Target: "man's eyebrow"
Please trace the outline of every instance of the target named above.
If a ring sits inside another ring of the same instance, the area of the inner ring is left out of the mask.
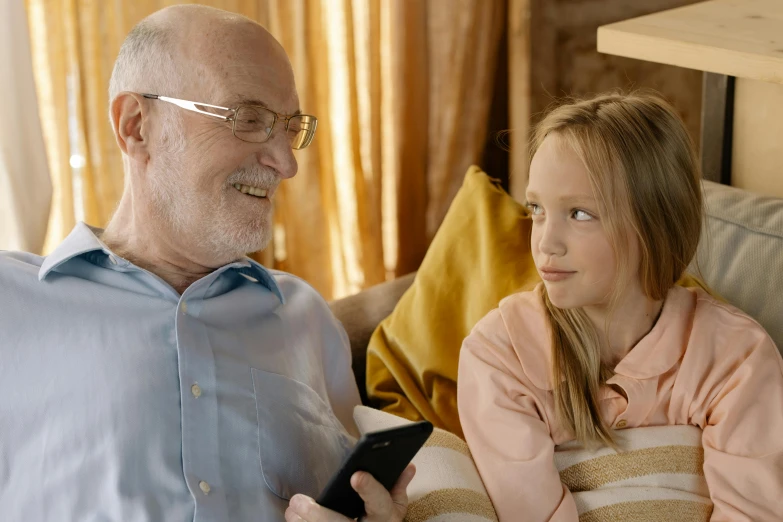
[[[240,105],[246,105],[261,106],[272,110],[266,102],[257,99],[241,97],[232,98],[232,102],[229,106],[233,108]],[[297,109],[292,115],[297,115],[302,113],[301,109]]]

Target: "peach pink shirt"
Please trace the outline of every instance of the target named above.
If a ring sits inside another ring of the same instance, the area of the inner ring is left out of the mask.
[[[615,368],[615,374],[607,383],[621,387],[629,399],[606,385],[600,395],[602,416],[613,428],[670,425],[695,425],[703,430],[704,472],[714,506],[711,521],[783,521],[783,361],[771,338],[755,321],[737,309],[717,301],[701,289],[671,288],[657,323]],[[539,285],[535,290],[510,296],[478,323],[462,345],[459,368],[458,403],[461,422],[469,447],[501,521],[578,521],[577,509],[570,492],[561,482],[553,460],[555,445],[574,439],[555,420],[551,376],[550,333]]]

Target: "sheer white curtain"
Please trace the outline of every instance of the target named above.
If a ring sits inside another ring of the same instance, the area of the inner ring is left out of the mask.
[[[38,253],[42,250],[47,228],[52,189],[43,137],[40,124],[31,57],[28,25],[24,0],[0,0],[0,250],[23,250]]]

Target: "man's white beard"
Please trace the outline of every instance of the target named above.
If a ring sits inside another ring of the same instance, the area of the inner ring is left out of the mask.
[[[229,203],[230,191],[236,190],[232,185],[236,182],[248,185],[274,187],[279,183],[275,175],[261,168],[250,171],[240,169],[230,175],[218,200],[206,201],[195,192],[175,154],[166,154],[159,171],[152,177],[153,203],[162,225],[178,240],[185,240],[198,249],[214,254],[221,258],[236,259],[248,253],[263,250],[270,242],[272,231],[272,212],[259,212],[249,220],[244,216],[238,215]],[[204,208],[211,203],[212,208]]]

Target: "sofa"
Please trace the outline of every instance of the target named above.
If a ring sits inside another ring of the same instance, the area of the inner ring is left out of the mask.
[[[783,353],[783,199],[768,197],[705,180],[704,187],[706,213],[704,230],[697,255],[689,271],[701,277],[718,295],[756,319],[768,332]],[[364,403],[368,404],[365,385],[366,353],[370,337],[380,322],[390,314],[401,297],[413,282],[417,274],[413,273],[367,289],[357,294],[330,303],[333,312],[345,327],[351,344],[354,373]]]

